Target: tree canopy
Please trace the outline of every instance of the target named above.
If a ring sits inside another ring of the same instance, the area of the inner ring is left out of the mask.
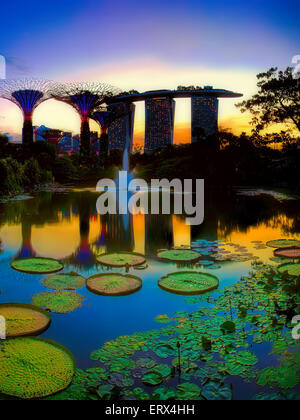
[[[243,112],[249,111],[252,115],[252,123],[255,127],[255,131],[259,132],[271,124],[278,123],[291,123],[295,125],[300,132],[300,83],[293,75],[293,68],[288,67],[285,71],[278,71],[278,68],[272,68],[266,72],[257,75],[258,83],[257,81],[258,92],[253,97],[236,105]]]

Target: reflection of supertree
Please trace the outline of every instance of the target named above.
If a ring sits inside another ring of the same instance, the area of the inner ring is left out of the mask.
[[[90,152],[90,136],[89,119],[92,113],[100,106],[111,98],[119,94],[121,92],[116,88],[106,84],[94,82],[84,82],[80,83],[57,84],[51,89],[51,94],[54,98],[67,103],[74,107],[80,116],[81,120],[81,145],[80,152],[82,156],[88,156]]]
[[[28,222],[22,221],[22,244],[15,258],[17,259],[22,258],[28,258],[35,257],[38,255],[37,254],[32,245],[31,236],[32,228],[32,224]]]
[[[99,124],[101,128],[101,135],[99,145],[99,150],[100,162],[102,166],[105,164],[108,154],[108,130],[111,124],[120,118],[121,118],[128,114],[129,110],[125,107],[119,107],[111,105],[109,110],[103,107],[99,109],[91,115],[91,118],[95,120]]]
[[[17,105],[22,110],[24,118],[23,131],[23,144],[31,144],[33,141],[33,137],[32,116],[35,109],[39,104],[49,98],[48,93],[52,83],[48,81],[33,79],[18,80],[7,80],[1,81],[0,88],[0,97],[9,100]]]

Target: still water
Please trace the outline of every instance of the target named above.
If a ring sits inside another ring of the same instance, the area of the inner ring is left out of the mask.
[[[191,312],[194,307],[186,302],[186,297],[166,292],[159,288],[157,282],[163,275],[182,269],[174,263],[159,262],[155,257],[156,250],[180,246],[195,246],[198,240],[203,240],[226,251],[231,243],[242,247],[266,263],[273,257],[273,249],[263,246],[267,241],[282,238],[300,238],[299,200],[279,200],[267,195],[254,196],[222,195],[206,196],[205,211],[205,222],[200,226],[193,227],[185,225],[185,218],[174,215],[131,215],[126,218],[119,216],[100,216],[96,210],[97,193],[89,189],[58,193],[48,192],[39,193],[31,199],[0,204],[0,235],[2,252],[0,256],[0,303],[9,302],[31,303],[31,296],[47,290],[42,284],[43,276],[20,273],[11,269],[10,264],[14,258],[36,256],[57,258],[65,263],[64,272],[76,272],[87,278],[99,272],[125,272],[125,269],[110,269],[97,264],[96,258],[100,253],[116,251],[133,251],[147,255],[148,268],[144,271],[131,269],[130,273],[143,278],[143,288],[130,296],[116,297],[106,297],[94,295],[84,288],[77,291],[84,296],[84,305],[73,313],[65,314],[52,314],[52,325],[42,336],[57,341],[69,349],[75,356],[78,367],[85,369],[95,364],[89,358],[90,353],[107,341],[137,332],[161,328],[154,318],[162,313],[171,317],[176,311],[185,310]],[[251,259],[247,261],[221,263],[213,270],[201,266],[201,271],[216,275],[220,280],[220,289],[232,284],[251,271]],[[188,270],[200,270],[194,266]]]

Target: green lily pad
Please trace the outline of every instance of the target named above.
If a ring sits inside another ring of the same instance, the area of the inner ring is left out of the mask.
[[[75,363],[72,354],[66,349],[53,341],[30,337],[24,338],[16,338],[0,342],[0,392],[7,395],[24,399],[40,398],[54,394],[67,388],[72,381],[75,371]]]
[[[83,288],[85,284],[85,278],[76,273],[63,273],[61,274],[52,275],[43,280],[43,285],[48,288],[54,290],[73,290],[81,288]]]
[[[144,384],[154,386],[161,384],[163,382],[163,378],[161,374],[157,371],[152,371],[145,373],[141,379]]]
[[[109,253],[103,254],[97,257],[97,261],[101,264],[108,266],[115,267],[136,266],[140,266],[144,264],[145,264],[146,260],[145,256],[141,254],[136,253],[124,252],[116,252],[114,253]]]
[[[51,318],[50,314],[46,311],[36,306],[24,304],[13,303],[9,303],[5,304],[0,304],[0,316],[4,316],[6,323],[6,338],[27,336],[34,335],[38,335],[45,331],[49,326],[51,322]]]
[[[300,245],[300,240],[290,239],[280,239],[278,240],[273,240],[266,243],[267,246],[275,248],[279,248],[294,247],[299,247]]]
[[[64,267],[62,263],[54,259],[46,258],[27,258],[15,260],[11,263],[11,267],[16,270],[26,273],[33,274],[37,274],[54,273],[62,270]]]
[[[170,376],[172,372],[172,368],[169,365],[165,364],[159,364],[155,366],[153,370],[156,372],[158,372],[165,378]]]
[[[294,388],[299,382],[299,377],[296,370],[290,367],[284,366],[280,366],[276,368],[267,368],[260,372],[258,376],[257,384],[261,386],[269,385],[270,386],[278,386],[283,389]]]
[[[51,311],[51,312],[64,314],[67,313],[72,312],[81,307],[83,300],[83,296],[78,294],[74,291],[58,291],[54,292],[43,292],[36,295],[32,297],[33,304],[42,307]]]
[[[281,273],[287,272],[289,275],[294,276],[300,276],[300,263],[291,263],[289,264],[285,264],[281,265],[278,267],[278,271]]]
[[[200,392],[201,390],[199,386],[195,384],[191,383],[184,383],[177,385],[178,393],[178,394],[181,399],[188,400],[196,398],[196,397],[200,396]]]
[[[161,259],[162,260],[175,262],[182,263],[188,263],[197,262],[201,257],[200,253],[196,252],[198,251],[190,250],[178,249],[174,249],[172,250],[164,250],[160,252],[157,253],[157,257]]]
[[[158,285],[163,289],[170,292],[178,294],[188,295],[192,295],[201,294],[218,288],[219,284],[218,278],[210,274],[191,271],[192,272],[179,272],[171,273],[159,280]]]
[[[142,288],[142,280],[138,277],[131,275],[125,275],[118,273],[111,273],[105,274],[101,273],[91,277],[87,281],[87,289],[93,293],[100,295],[107,296],[123,296],[131,294],[136,292]]]
[[[218,382],[213,382],[209,381],[206,385],[205,384],[201,391],[201,395],[207,400],[218,400],[229,401],[233,399],[233,396],[232,389],[228,386],[222,383]]]

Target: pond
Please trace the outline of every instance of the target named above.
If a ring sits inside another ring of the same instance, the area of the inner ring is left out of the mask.
[[[236,284],[253,270],[253,266],[257,261],[277,267],[274,258],[274,248],[265,245],[269,241],[284,238],[300,239],[299,201],[278,199],[270,195],[235,195],[231,193],[211,194],[206,197],[204,223],[199,226],[186,226],[185,218],[177,215],[99,215],[96,209],[97,193],[90,189],[78,189],[65,192],[41,192],[26,200],[13,201],[0,204],[0,237],[2,251],[0,255],[0,303],[32,303],[32,298],[42,292],[51,292],[42,284],[47,275],[22,273],[11,268],[11,262],[18,258],[40,257],[57,259],[64,264],[63,273],[76,272],[86,279],[99,273],[113,273],[128,274],[141,278],[143,286],[131,294],[120,296],[104,296],[90,292],[85,286],[76,290],[83,300],[77,309],[68,313],[51,313],[52,319],[51,326],[39,336],[53,340],[64,346],[74,355],[77,367],[84,370],[100,365],[99,361],[90,359],[91,353],[121,336],[129,336],[175,325],[174,314],[187,314],[214,304],[165,290],[158,285],[159,280],[170,273],[185,271],[207,273],[219,278],[219,289],[209,293],[212,302],[220,296],[225,288]],[[97,258],[101,253],[137,252],[146,256],[147,262],[141,267],[111,267],[98,263]],[[237,375],[229,375],[224,382],[231,387],[235,399],[250,399],[262,391],[273,392],[267,387],[258,385],[255,379],[246,380]],[[178,263],[157,258],[158,250],[174,248],[192,248],[202,255],[198,262],[182,265]],[[255,369],[263,369],[270,366],[278,366],[278,355],[270,354],[273,343],[264,341],[259,344],[252,344],[251,352],[260,359]],[[169,388],[178,386],[178,378],[174,377],[169,380]],[[145,379],[143,390],[150,395],[153,391]],[[183,376],[182,382],[194,382]],[[171,324],[161,323],[164,318]]]

